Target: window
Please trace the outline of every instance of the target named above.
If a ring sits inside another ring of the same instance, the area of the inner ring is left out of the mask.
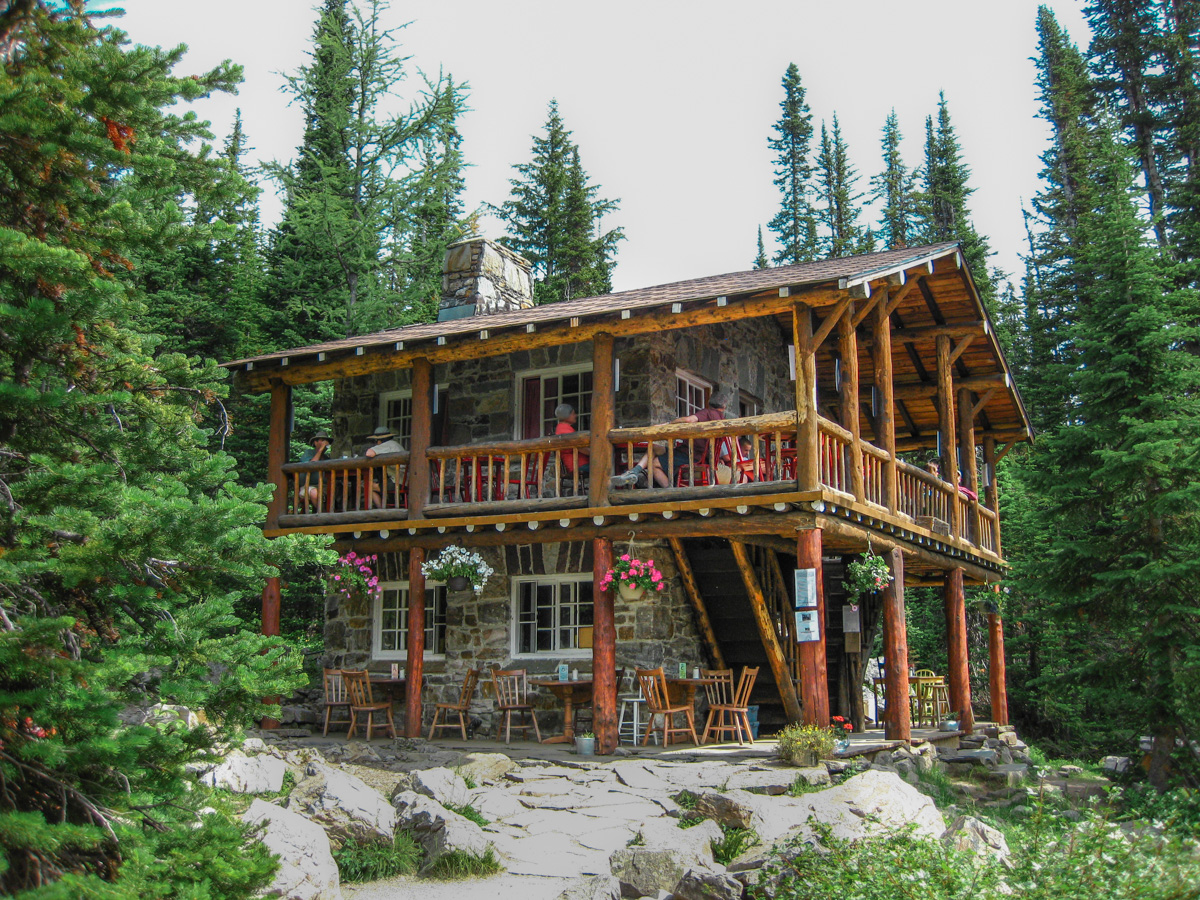
[[[411,389],[380,394],[379,424],[396,433],[397,439],[405,449],[409,449],[412,430],[412,391]],[[447,391],[445,385],[438,385],[431,431],[431,441],[435,445],[445,443],[443,432],[447,420],[446,411]]]
[[[554,412],[558,404],[569,403],[579,415],[575,428],[580,431],[589,429],[593,379],[591,367],[568,370],[540,371],[522,373],[518,378],[519,391],[519,411],[516,421],[516,435],[518,439],[530,439],[554,434],[557,422]]]
[[[382,583],[382,594],[375,600],[373,622],[373,659],[406,659],[407,653],[409,592],[407,581]],[[425,658],[445,655],[446,605],[446,589],[444,585],[427,585],[425,604]]]
[[[762,403],[760,399],[745,391],[739,391],[738,408],[738,417],[756,416],[760,414],[762,409]]]
[[[519,579],[515,580],[516,635],[514,651],[516,655],[551,654],[561,656],[582,656],[591,654],[593,615],[592,578],[575,575]]]
[[[712,384],[701,378],[685,370],[679,369],[676,374],[677,378],[677,415],[681,417],[695,414],[706,407],[712,390]]]

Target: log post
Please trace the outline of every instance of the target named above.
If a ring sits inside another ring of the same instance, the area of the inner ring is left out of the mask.
[[[973,410],[974,402],[971,391],[967,389],[959,389],[957,393],[957,406],[959,451],[962,473],[962,482],[978,499],[979,493],[979,485],[978,468],[976,464],[974,419]],[[972,519],[974,544],[982,545],[982,537],[979,532],[981,523],[977,508],[971,505],[968,514]],[[963,531],[967,532],[967,523],[963,522]]]
[[[820,640],[800,642],[798,649],[801,689],[805,724],[825,727],[830,724],[830,710],[827,667],[826,622],[822,564],[823,539],[821,528],[812,528],[797,532],[797,568],[816,569],[817,618],[820,630]]]
[[[950,497],[949,510],[951,533],[958,538],[962,536],[957,493],[958,478],[957,447],[954,411],[955,400],[952,375],[951,350],[951,338],[945,334],[939,334],[936,339],[937,391],[936,397],[941,445],[940,460],[943,480],[955,488]]]
[[[904,602],[904,565],[902,551],[893,548],[885,556],[893,577],[883,592],[883,637],[886,685],[885,695],[886,711],[885,737],[889,740],[911,740],[911,711],[909,703],[909,665]]]
[[[596,538],[593,542],[593,711],[598,753],[606,755],[613,754],[618,744],[616,661],[616,636],[614,606],[615,584],[607,591],[600,591],[600,584],[612,564],[613,554],[612,541],[608,538]],[[598,478],[602,473],[592,470]]]
[[[841,369],[840,403],[843,427],[850,431],[852,438],[850,444],[850,477],[851,491],[857,501],[862,502],[865,498],[863,456],[860,440],[859,368],[858,361],[857,337],[854,321],[855,304],[850,302],[838,323],[839,353]]]
[[[262,593],[261,632],[264,636],[278,636],[281,632],[281,585],[279,576],[267,577]],[[269,717],[263,717],[260,722],[262,729],[273,729],[278,728],[280,724],[279,720]],[[278,704],[280,697],[264,697],[264,702]]]
[[[803,711],[795,690],[791,672],[779,641],[776,623],[772,620],[763,591],[754,570],[745,544],[737,541],[730,541],[731,546],[750,601],[751,607],[764,649],[789,722],[799,722],[808,712]]]
[[[971,701],[968,659],[968,643],[966,623],[963,569],[955,568],[946,573],[944,583],[944,606],[949,662],[949,700],[952,710],[959,713],[961,730],[973,732],[974,719]]]
[[[998,725],[1009,725],[1006,690],[1006,667],[1002,619],[998,612],[989,612],[988,617],[989,639],[989,683],[992,720]]]
[[[291,388],[285,384],[273,383],[271,389],[268,442],[267,471],[267,481],[275,486],[274,492],[267,508],[266,528],[277,528],[279,519],[285,510],[287,493],[287,487],[282,468],[287,459],[289,440],[289,423]]]
[[[427,358],[420,357],[413,360],[412,375],[412,424],[410,437],[408,513],[409,519],[424,518],[424,508],[430,498],[430,471],[427,453],[431,442],[432,422],[432,366]]]
[[[808,306],[798,303],[793,306],[793,342],[796,372],[795,389],[797,417],[797,467],[798,491],[815,491],[820,489],[818,410],[816,392],[816,366],[812,327],[812,313]]]
[[[668,538],[685,591],[695,613],[697,625],[706,644],[710,661],[714,669],[723,669],[727,667],[696,580],[694,572],[686,555],[682,540],[676,537]]]
[[[985,480],[983,497],[985,506],[993,512],[999,513],[998,502],[998,485],[996,467],[997,463],[996,454],[996,443],[994,438],[986,435],[983,440],[983,448],[985,471]],[[1000,538],[1000,526],[999,515],[997,515],[994,525],[995,533],[995,553],[1002,556]]]
[[[593,339],[593,380],[589,456],[589,506],[596,508],[609,505],[609,480],[613,467],[613,448],[609,433],[615,427],[614,360],[614,340],[611,334],[599,333]]]
[[[425,648],[425,577],[420,565],[425,561],[425,550],[414,547],[409,553],[408,581],[407,650],[405,669],[406,705],[405,733],[408,738],[421,737],[423,715],[422,699],[423,687],[423,660]]]
[[[891,321],[886,309],[888,304],[886,294],[872,310],[872,323],[873,327],[872,346],[873,374],[878,408],[876,418],[881,448],[889,454],[885,464],[884,487],[884,503],[893,514],[898,507],[898,472],[896,453],[891,336]]]

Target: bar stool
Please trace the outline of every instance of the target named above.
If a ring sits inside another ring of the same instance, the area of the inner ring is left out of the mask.
[[[634,670],[626,668],[622,670],[621,679],[622,686],[627,687],[626,693],[618,694],[619,711],[618,732],[619,741],[636,744],[641,732],[642,713],[646,700],[634,675]],[[658,743],[658,735],[654,732],[653,736],[656,746]],[[636,685],[637,691],[632,690]]]

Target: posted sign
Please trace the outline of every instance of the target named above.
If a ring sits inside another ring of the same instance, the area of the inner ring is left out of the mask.
[[[813,609],[818,606],[817,589],[817,570],[814,568],[794,569],[795,603],[795,609]]]
[[[821,640],[820,630],[819,611],[815,608],[795,610],[795,639],[799,642],[816,642]]]

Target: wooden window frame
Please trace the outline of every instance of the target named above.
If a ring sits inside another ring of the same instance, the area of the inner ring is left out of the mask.
[[[540,403],[545,403],[544,383],[547,377],[561,378],[565,376],[587,373],[594,376],[592,363],[579,364],[524,370],[514,373],[513,432],[514,439],[521,440],[526,439],[525,430],[526,409],[525,382],[535,377],[541,380]],[[580,431],[588,430],[591,411],[591,391],[589,391],[589,409],[585,412],[576,407],[580,420],[575,428]],[[541,421],[544,430],[548,429],[548,434],[553,434],[554,423],[547,424],[547,419],[543,414]],[[537,437],[548,436],[543,434]]]
[[[407,661],[407,621],[409,580],[380,582],[381,590],[372,603],[372,642],[371,659],[383,661]],[[447,590],[442,582],[426,582],[426,647],[436,646],[437,636],[440,630],[443,649],[440,653],[427,649],[423,655],[424,660],[445,660]],[[383,610],[384,594],[389,591],[398,591],[405,600],[398,610],[404,625],[396,629],[403,638],[401,642],[403,649],[383,650]],[[434,641],[430,643],[431,631]]]
[[[677,416],[682,417],[695,414],[706,407],[711,396],[714,386],[712,382],[695,373],[678,367],[675,372],[676,384],[676,396]],[[700,390],[701,400],[699,406],[693,406],[692,390]],[[681,390],[681,385],[687,385],[688,393],[685,397]]]
[[[557,647],[547,650],[521,651],[521,633],[523,625],[521,614],[521,585],[551,585],[555,587],[554,618],[558,623],[561,598],[557,589],[564,584],[576,584],[574,605],[582,608],[583,602],[578,599],[578,585],[594,585],[591,574],[566,573],[551,575],[519,576],[511,578],[511,606],[513,627],[511,631],[511,653],[513,659],[545,659],[550,658],[566,660],[591,659],[593,650],[589,646],[564,649]],[[594,627],[594,620],[592,625],[577,623],[569,627],[577,632],[583,628]],[[557,644],[557,634],[562,625],[556,623],[552,630]],[[594,595],[591,605],[594,612]]]
[[[739,390],[738,395],[738,416],[743,417],[756,416],[762,414],[764,405],[761,399],[747,391],[743,390]]]
[[[405,436],[398,428],[396,431],[397,439],[407,451],[411,436],[411,413],[412,388],[403,389],[383,392],[379,393],[379,403],[377,417],[377,426],[391,426],[387,415],[389,402],[397,400],[408,400],[410,405],[408,417],[410,432]],[[440,415],[444,415],[444,406],[448,399],[448,384],[438,384],[435,388],[439,398],[438,405]],[[438,439],[435,434],[435,444]]]

